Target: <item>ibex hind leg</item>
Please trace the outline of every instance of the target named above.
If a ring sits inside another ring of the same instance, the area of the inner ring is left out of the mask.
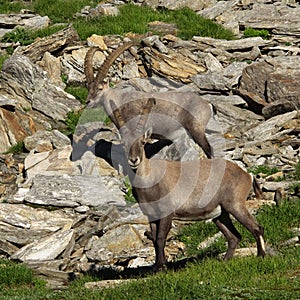
[[[224,260],[229,260],[233,255],[241,239],[241,235],[240,234],[234,226],[227,211],[226,212],[223,208],[222,211],[221,215],[213,220],[216,225],[219,229],[224,235],[228,243],[228,246],[227,251],[224,257]]]
[[[264,228],[259,224],[258,223],[245,206],[243,208],[243,206],[238,209],[228,210],[237,220],[251,232],[254,237],[256,241],[257,247],[257,256],[261,256],[264,257],[266,253],[265,247],[264,236]]]
[[[209,158],[213,158],[213,150],[210,144],[209,143],[207,138],[205,134],[205,130],[203,127],[196,123],[190,128],[189,129],[189,133],[197,144],[201,147],[208,159]]]

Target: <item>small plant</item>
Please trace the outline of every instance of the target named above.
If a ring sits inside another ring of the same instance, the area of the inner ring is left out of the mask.
[[[10,154],[8,153],[17,154],[25,151],[24,142],[22,141],[20,141],[10,147],[9,150],[4,153],[5,154]]]
[[[88,91],[86,87],[76,86],[67,86],[65,90],[66,92],[72,95],[83,104],[85,104],[86,99],[88,95]],[[65,78],[64,79],[65,81]]]
[[[124,197],[127,202],[131,203],[135,203],[137,202],[134,196],[133,195],[132,191],[132,187],[131,185],[128,177],[125,177],[124,182],[125,190],[124,188],[125,192],[125,193]]]
[[[248,167],[248,172],[255,174],[253,175],[264,174],[266,176],[268,176],[276,173],[280,171],[279,170],[277,167],[272,167],[265,165],[256,165],[249,168]]]
[[[251,28],[246,28],[243,35],[244,35],[245,38],[252,37],[262,37],[264,39],[268,39],[269,37],[269,32],[266,30],[265,29],[259,30]]]
[[[34,40],[34,38],[31,32],[22,28],[18,28],[14,30],[5,34],[2,39],[1,41],[5,43],[15,43],[19,42],[21,45],[25,46],[31,44]]]
[[[98,107],[100,108],[86,108],[82,111],[78,124],[79,125],[85,124],[89,122],[103,122],[106,126],[106,119],[108,118],[102,107]]]
[[[47,15],[53,23],[68,23],[74,18],[74,14],[80,12],[84,6],[95,6],[99,4],[99,0],[59,0],[55,1],[43,0],[37,0],[33,2],[33,10],[41,15]]]
[[[106,125],[107,126],[111,124],[112,122],[111,118],[108,116],[106,116],[103,122],[105,126]]]
[[[9,55],[7,54],[3,55],[0,55],[0,71],[2,70],[3,62],[4,64],[5,60],[9,58]]]
[[[27,6],[28,5],[23,5],[25,4],[24,1],[17,1],[3,0],[1,1],[0,10],[0,14],[5,14],[13,12],[20,12],[21,9]]]
[[[82,113],[82,111],[71,111],[67,113],[67,119],[65,121],[66,127],[67,125],[67,129],[64,133],[64,134],[69,135],[75,134],[74,133],[79,120]]]
[[[293,178],[294,180],[298,180],[299,182],[300,178],[300,161],[296,164],[294,174],[293,173]]]

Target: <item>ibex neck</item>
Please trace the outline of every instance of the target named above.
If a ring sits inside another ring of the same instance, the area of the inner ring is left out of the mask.
[[[166,164],[167,162],[162,160],[150,159],[143,158],[142,162],[141,163],[136,171],[136,175],[134,179],[133,185],[137,188],[149,188],[159,183],[164,176],[166,171]]]

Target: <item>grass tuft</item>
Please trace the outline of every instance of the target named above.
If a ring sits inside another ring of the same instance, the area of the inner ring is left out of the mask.
[[[266,165],[255,165],[249,168],[248,167],[248,172],[253,173],[254,175],[265,174],[263,175],[268,176],[276,173],[280,171],[279,170],[277,167],[273,167]]]
[[[5,154],[10,154],[8,153],[16,154],[24,152],[25,150],[24,142],[22,141],[20,141],[10,147],[9,150],[4,153]]]
[[[262,37],[263,39],[267,39],[269,38],[269,34],[268,30],[262,29],[263,30],[259,30],[251,28],[246,28],[244,31],[244,35],[243,33],[244,38],[253,37]]]
[[[21,264],[18,264],[9,260],[5,260],[4,259],[0,260],[0,287],[13,287],[18,286],[27,285],[31,284],[34,280],[34,276],[32,270],[28,269],[25,265]]]

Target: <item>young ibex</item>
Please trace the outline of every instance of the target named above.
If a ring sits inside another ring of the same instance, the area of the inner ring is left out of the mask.
[[[121,46],[111,53],[99,69],[96,76],[94,77],[92,65],[92,60],[95,53],[99,49],[94,47],[89,49],[86,55],[85,62],[85,71],[89,92],[87,103],[101,104],[118,129],[121,127],[118,120],[115,116],[110,104],[112,99],[119,109],[127,122],[139,116],[148,98],[154,98],[156,101],[156,105],[152,112],[149,121],[153,129],[152,138],[165,139],[173,141],[175,137],[176,131],[182,127],[188,132],[197,144],[201,147],[208,158],[213,156],[212,150],[205,134],[205,129],[212,115],[212,107],[206,100],[192,92],[182,92],[174,91],[149,93],[138,91],[129,91],[125,89],[112,89],[105,86],[101,86],[110,66],[113,62],[121,53],[135,44],[137,42],[129,42]]]
[[[241,239],[241,236],[234,226],[229,214],[233,216],[253,234],[257,244],[257,256],[264,256],[265,252],[263,227],[257,223],[246,207],[246,200],[253,185],[256,197],[260,197],[261,191],[255,179],[236,164],[222,158],[183,162],[152,159],[147,159],[145,155],[144,146],[152,134],[151,128],[144,130],[150,111],[155,104],[155,99],[149,98],[144,109],[144,114],[140,119],[138,129],[134,134],[125,127],[121,127],[124,123],[121,112],[116,108],[114,115],[118,117],[121,128],[120,132],[126,153],[128,153],[128,161],[135,174],[131,180],[134,194],[144,214],[148,217],[151,231],[146,234],[153,242],[156,254],[154,269],[159,270],[165,265],[166,261],[164,250],[167,235],[171,227],[172,219],[199,220],[213,219],[214,223],[224,235],[228,243],[228,248],[224,258],[226,260],[231,258]]]

